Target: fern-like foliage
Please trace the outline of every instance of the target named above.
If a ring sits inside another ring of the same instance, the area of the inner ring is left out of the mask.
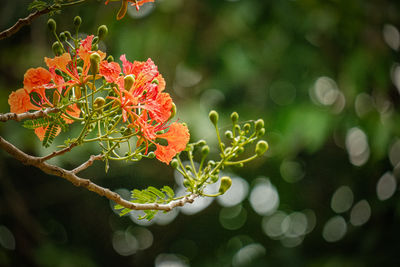
[[[134,189],[131,195],[132,198],[131,203],[150,204],[156,203],[159,204],[167,204],[174,200],[175,193],[169,186],[165,186],[159,190],[159,189],[151,186],[146,189],[142,190]],[[141,219],[145,219],[149,220],[153,219],[156,214],[157,214],[158,210],[144,210],[144,215],[138,218]],[[119,215],[121,216],[125,215],[131,211],[131,210],[124,207],[120,205],[115,205],[113,209],[121,210]]]
[[[42,144],[45,147],[49,147],[54,140],[57,134],[59,127],[57,124],[53,123],[48,126],[47,126],[45,134],[43,139]]]
[[[23,126],[24,127],[30,129],[35,129],[41,127],[46,127],[54,120],[50,117],[44,117],[42,118],[35,119],[31,120],[28,120],[24,121]]]

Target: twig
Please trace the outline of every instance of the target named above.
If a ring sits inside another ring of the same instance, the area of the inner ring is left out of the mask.
[[[0,33],[0,40],[7,38],[18,32],[22,27],[31,24],[34,19],[44,14],[46,14],[52,11],[53,10],[53,6],[49,6],[44,9],[39,11],[39,10],[32,13],[31,14],[24,18],[20,18],[13,26],[5,30]]]
[[[99,160],[103,158],[103,155],[101,154],[97,155],[91,155],[88,161],[85,162],[79,166],[72,170],[70,171],[75,174],[76,174],[84,170],[90,166],[92,165],[95,160]]]
[[[58,108],[48,108],[46,109],[33,112],[27,112],[18,114],[16,113],[8,113],[0,114],[0,120],[1,122],[5,122],[9,120],[22,121],[20,120],[31,119],[35,119],[48,116],[49,113],[56,113],[60,111]]]
[[[47,163],[42,160],[42,157],[35,157],[27,154],[10,143],[0,136],[0,147],[6,151],[9,154],[26,165],[31,165],[36,167],[48,174],[58,176],[67,180],[78,187],[83,187],[89,190],[107,198],[124,207],[133,210],[160,210],[169,211],[176,207],[185,205],[187,203],[192,203],[198,195],[196,194],[191,194],[181,199],[173,201],[167,204],[160,204],[156,203],[142,204],[133,203],[124,199],[119,195],[106,188],[100,186],[92,182],[88,179],[81,178],[76,175],[76,173],[90,166],[94,160],[102,159],[99,155],[91,157],[87,162],[72,170],[66,170],[58,166],[52,165]]]
[[[57,151],[55,151],[46,156],[41,157],[40,160],[42,162],[46,161],[52,158],[63,154],[72,150],[73,147],[77,146],[77,143],[71,143],[69,146],[61,150]]]

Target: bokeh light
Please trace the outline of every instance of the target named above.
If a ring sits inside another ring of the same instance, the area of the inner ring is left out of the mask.
[[[324,239],[328,242],[336,242],[342,239],[345,235],[347,231],[347,226],[346,222],[342,216],[335,216],[328,220],[324,225],[322,235]]]
[[[335,192],[332,196],[331,203],[331,207],[334,212],[339,213],[345,212],[350,209],[353,203],[354,196],[352,190],[347,186],[340,186]]]
[[[366,134],[360,129],[356,127],[350,129],[347,133],[346,138],[346,148],[348,152],[349,156],[349,159],[352,164],[356,166],[360,166],[366,163],[369,157],[370,153],[370,151]]]
[[[253,209],[260,215],[267,215],[272,213],[278,208],[279,204],[279,196],[275,186],[273,186],[269,180],[265,178],[258,178],[250,194],[250,203]]]
[[[366,200],[361,200],[355,204],[351,211],[350,218],[350,223],[355,226],[360,226],[364,224],[370,219],[371,213],[371,208],[369,204]]]
[[[393,196],[396,190],[397,184],[397,182],[395,178],[392,173],[388,172],[387,172],[383,175],[382,175],[378,181],[376,188],[376,192],[379,200],[383,201],[388,199]]]

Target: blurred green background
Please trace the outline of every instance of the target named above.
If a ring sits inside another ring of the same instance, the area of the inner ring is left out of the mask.
[[[172,96],[178,108],[177,118],[188,123],[193,141],[204,138],[212,143],[215,137],[207,115],[211,108],[220,113],[222,131],[228,129],[230,112],[239,111],[241,121],[264,118],[267,132],[264,138],[270,143],[270,149],[264,157],[242,168],[224,170],[233,178],[233,186],[223,198],[197,200],[194,204],[159,217],[149,224],[135,220],[133,216],[120,217],[114,213],[108,200],[71,184],[57,177],[48,176],[37,169],[25,166],[0,150],[0,266],[296,266],[399,266],[400,202],[397,182],[400,177],[400,57],[400,2],[396,0],[263,0],[232,0],[228,1],[196,0],[157,0],[155,4],[145,4],[138,14],[132,6],[122,22],[115,19],[120,4],[111,2],[106,7],[103,1],[89,1],[79,6],[67,8],[53,17],[57,22],[58,31],[73,30],[72,20],[76,14],[83,18],[82,33],[93,34],[102,23],[108,26],[109,34],[100,47],[117,59],[123,53],[130,60],[154,59],[167,83],[167,90]],[[0,41],[0,113],[9,112],[7,100],[10,92],[22,87],[24,72],[31,67],[44,66],[43,57],[52,57],[51,46],[54,39],[45,27],[48,16],[43,16],[10,38]],[[112,164],[109,172],[105,175],[103,163],[98,162],[82,175],[125,196],[135,187],[173,185],[180,177],[169,167],[154,160],[144,160],[135,164]],[[42,155],[55,148],[43,149],[34,134],[14,121],[0,124],[0,134],[23,150],[36,155]],[[7,29],[19,18],[27,15],[28,0],[5,0],[0,10],[0,29]],[[69,169],[86,160],[98,147],[80,147],[54,162]]]

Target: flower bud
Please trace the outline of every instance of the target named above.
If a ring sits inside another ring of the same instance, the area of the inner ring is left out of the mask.
[[[50,19],[47,21],[47,25],[50,31],[55,33],[56,29],[56,23],[54,19]]]
[[[175,118],[176,112],[176,106],[173,102],[172,105],[172,107],[170,111],[171,111],[171,112],[170,116],[168,120],[171,120],[174,116]]]
[[[229,139],[232,139],[233,138],[233,134],[232,131],[228,130],[225,132],[225,137]]]
[[[257,156],[261,156],[268,150],[269,146],[267,142],[263,140],[259,141],[256,145],[255,152],[257,155]]]
[[[73,23],[75,27],[75,28],[79,28],[82,22],[82,20],[80,16],[76,16],[73,21]]]
[[[81,94],[81,89],[78,85],[77,87],[74,87],[74,91],[76,99],[77,99],[81,98],[82,92]]]
[[[261,130],[264,126],[264,122],[263,119],[258,119],[255,123],[255,128],[257,132]]]
[[[63,52],[63,50],[61,44],[57,41],[53,43],[52,47],[53,53],[57,56],[61,55]]]
[[[179,164],[177,159],[173,159],[170,163],[171,167],[175,169],[178,167],[178,163]]]
[[[110,54],[107,58],[108,63],[109,62],[113,62],[114,60],[113,56],[111,55]]]
[[[72,39],[72,36],[70,32],[68,31],[64,31],[64,33],[67,39]]]
[[[202,156],[204,157],[208,155],[210,150],[210,149],[208,145],[206,145],[202,147],[201,152]]]
[[[125,75],[124,82],[124,86],[125,90],[129,91],[131,88],[135,80],[135,76],[131,74],[126,76]]]
[[[265,128],[261,128],[259,132],[257,133],[257,137],[260,137],[264,135],[265,133]]]
[[[223,176],[221,179],[221,183],[219,188],[219,192],[220,194],[224,194],[231,186],[232,185],[232,181],[230,177],[226,176]]]
[[[105,99],[102,97],[97,97],[94,102],[93,107],[96,109],[100,109],[105,103]]]
[[[216,126],[218,122],[219,117],[218,113],[214,110],[212,110],[211,112],[210,110],[209,117],[210,121],[215,125],[213,126]]]
[[[93,74],[97,74],[99,70],[99,66],[101,59],[100,55],[97,53],[95,52],[90,55],[90,60],[91,66],[90,64],[90,69]]]
[[[60,40],[64,42],[67,40],[67,37],[66,37],[64,32],[61,32],[59,35]]]
[[[219,176],[217,175],[212,175],[211,174],[210,179],[212,183],[216,183],[218,180]]]
[[[98,27],[97,35],[100,40],[104,38],[108,33],[108,29],[106,25],[102,25]]]
[[[206,145],[206,141],[202,139],[198,141],[197,144],[197,145],[202,146]]]
[[[243,127],[243,130],[247,133],[250,129],[251,127],[249,123],[245,123]]]
[[[185,188],[191,188],[192,186],[190,181],[188,180],[190,179],[184,179],[183,184]]]
[[[99,37],[97,36],[95,36],[92,41],[92,45],[98,44],[99,40]]]
[[[80,66],[76,67],[76,68],[79,74],[81,74],[83,72],[83,68]]]
[[[155,158],[155,153],[153,152],[149,152],[147,155],[147,157],[151,159],[154,158]]]
[[[233,112],[231,115],[231,119],[234,124],[236,124],[239,118],[239,116],[237,112]]]

